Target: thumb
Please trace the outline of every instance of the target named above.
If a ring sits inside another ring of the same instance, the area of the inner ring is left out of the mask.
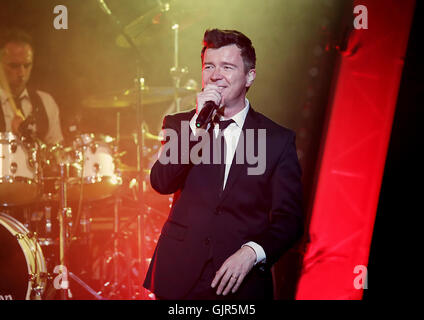
[[[220,107],[223,107],[225,105],[224,96],[222,96],[220,104]]]

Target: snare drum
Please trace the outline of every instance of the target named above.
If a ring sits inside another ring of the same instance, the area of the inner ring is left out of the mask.
[[[45,260],[41,248],[35,238],[26,227],[22,225],[19,221],[4,213],[0,213],[0,300],[40,300],[45,290],[47,281],[47,270]]]
[[[37,152],[37,148],[35,144],[28,143],[24,138],[20,138],[9,132],[0,132],[0,205],[6,206],[13,205],[22,205],[34,202],[39,194]]]

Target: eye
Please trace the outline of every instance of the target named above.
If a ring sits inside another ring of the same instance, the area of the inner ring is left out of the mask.
[[[16,69],[19,68],[19,64],[14,63],[10,63],[8,64],[10,68]]]

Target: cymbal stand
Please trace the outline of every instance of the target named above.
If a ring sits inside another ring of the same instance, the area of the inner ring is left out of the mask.
[[[144,196],[143,194],[144,190],[142,186],[143,184],[143,164],[142,166],[144,143],[144,138],[142,132],[142,122],[144,113],[142,99],[142,93],[145,88],[144,78],[142,76],[141,60],[143,56],[131,37],[127,35],[118,18],[113,14],[104,1],[98,1],[101,8],[111,19],[118,28],[120,32],[133,50],[135,55],[136,73],[136,77],[134,81],[136,96],[137,97],[135,106],[136,110],[136,128],[137,132],[136,139],[137,167],[137,180],[140,186],[138,200],[140,201],[138,206],[139,210],[138,215],[141,217],[137,220],[140,221],[139,234],[140,239],[144,240],[144,227],[142,221],[144,221]],[[144,300],[145,297],[145,291],[142,287],[142,277],[145,273],[144,263],[141,263],[140,268],[140,275],[138,280],[139,286],[137,296]],[[142,241],[137,242],[141,246],[138,250],[142,256],[144,253]],[[140,259],[142,262],[146,260],[143,255]]]
[[[97,299],[99,300],[103,299],[101,295],[97,294],[96,292],[69,270],[68,248],[70,241],[70,234],[72,227],[72,211],[70,207],[68,207],[67,194],[67,183],[69,175],[69,163],[61,161],[59,165],[60,169],[60,207],[58,216],[59,222],[59,260],[62,277],[62,282],[60,288],[55,288],[60,291],[60,298],[63,300],[68,300],[68,298],[72,298],[72,294],[69,285],[68,276],[73,279]]]
[[[67,257],[69,229],[68,227],[71,220],[71,214],[72,216],[71,208],[67,206],[67,183],[66,183],[69,173],[69,164],[61,162],[60,165],[60,173],[61,179],[60,192],[60,196],[59,223],[60,230],[59,237],[59,262],[62,267],[62,274],[64,274],[64,279],[68,280],[68,261]],[[69,286],[69,282],[61,285],[60,296],[62,300],[67,300],[71,295]]]
[[[188,73],[188,68],[186,67],[179,67],[179,24],[175,23],[172,27],[174,38],[174,66],[171,67],[170,72],[174,82],[174,89],[175,87],[174,95],[174,99],[176,110],[176,112],[180,112],[181,109],[180,104],[180,99],[178,96],[178,90],[180,87],[181,78],[184,74]]]
[[[140,81],[140,84],[136,81],[138,96],[136,107],[137,107],[137,179],[139,187],[138,207],[137,216],[137,221],[139,222],[137,230],[137,235],[139,240],[137,241],[138,247],[139,261],[145,261],[144,247],[143,243],[145,235],[144,225],[143,220],[144,222],[144,194],[143,181],[144,183],[143,174],[143,167],[142,163],[143,159],[143,152],[145,143],[142,125],[143,106],[142,101],[142,95],[141,95],[144,83]],[[142,285],[142,278],[145,274],[145,263],[139,263],[139,276],[137,281],[138,285],[135,295],[144,301],[145,297],[145,291]],[[143,78],[138,78],[141,80]]]

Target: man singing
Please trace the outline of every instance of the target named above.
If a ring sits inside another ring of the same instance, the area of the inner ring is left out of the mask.
[[[188,123],[192,137],[200,137],[206,129],[212,141],[221,136],[225,146],[222,161],[217,164],[213,160],[220,148],[211,148],[210,161],[193,162],[191,157],[189,162],[168,163],[162,160],[167,154],[163,151],[152,168],[150,177],[153,188],[161,194],[174,194],[174,202],[168,218],[164,225],[148,270],[144,286],[156,294],[159,299],[170,299],[205,300],[272,299],[273,290],[272,285],[271,267],[299,238],[303,233],[301,171],[296,152],[294,132],[280,126],[253,109],[246,95],[256,76],[256,55],[250,39],[238,31],[213,29],[205,32],[202,53],[202,91],[197,94],[197,110],[165,116],[163,124],[164,133],[171,131],[177,132],[180,153],[185,151],[180,147],[186,143],[193,149],[194,143],[182,130],[184,122]],[[238,161],[239,154],[246,155],[251,148],[263,162],[263,170],[254,173],[250,161]],[[212,103],[219,109],[209,121],[199,128],[196,122],[203,108]],[[266,133],[264,138],[258,138],[261,130]],[[170,139],[164,143],[163,148],[174,140]]]

